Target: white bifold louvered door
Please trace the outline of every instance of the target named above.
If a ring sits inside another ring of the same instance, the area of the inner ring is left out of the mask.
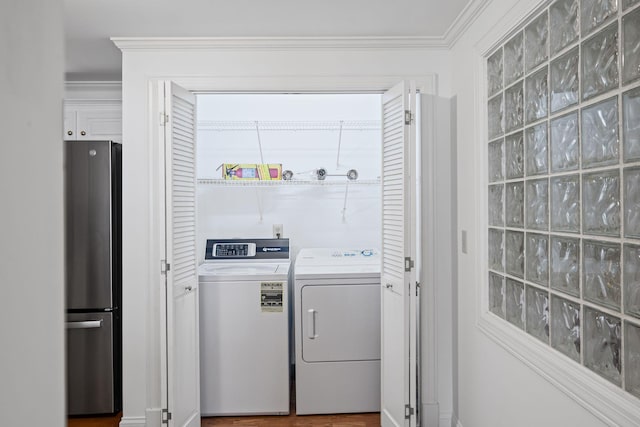
[[[165,255],[166,303],[166,357],[165,388],[163,419],[171,427],[191,427],[200,426],[199,319],[199,299],[196,246],[196,100],[194,95],[171,82],[159,82],[160,94],[164,93],[164,110],[160,112],[160,124],[164,129],[159,133],[164,144]]]
[[[382,227],[381,312],[382,321],[381,382],[381,423],[383,427],[415,426],[417,418],[417,307],[416,270],[414,266],[417,242],[416,237],[416,142],[415,119],[416,91],[414,82],[402,82],[383,94],[382,103],[382,211]]]

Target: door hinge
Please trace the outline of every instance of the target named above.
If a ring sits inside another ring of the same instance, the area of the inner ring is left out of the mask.
[[[409,125],[412,123],[413,119],[413,115],[411,111],[409,110],[405,110],[405,125]]]
[[[165,125],[168,123],[169,119],[169,118],[168,114],[162,113],[161,111],[160,116],[160,125],[164,126]]]
[[[172,420],[172,413],[167,410],[169,409],[162,409],[162,424],[169,424],[169,421]]]
[[[170,272],[170,263],[167,263],[166,260],[161,260],[161,274],[166,274],[169,270]]]
[[[411,270],[414,266],[414,261],[409,257],[405,257],[405,270],[406,272],[411,271]]]
[[[414,413],[414,408],[410,407],[409,403],[408,405],[407,403],[405,406],[405,419],[409,419]]]
[[[419,296],[420,283],[418,282],[416,282],[416,296]]]

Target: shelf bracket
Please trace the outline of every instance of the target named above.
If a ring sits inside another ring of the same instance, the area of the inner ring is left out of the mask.
[[[338,144],[337,157],[336,164],[336,168],[339,168],[340,165],[339,160],[340,160],[341,146],[342,133],[343,129],[344,121],[341,120],[340,122],[339,133]]]
[[[349,188],[350,183],[348,180],[345,188],[345,192],[344,201],[342,212],[342,222],[345,223],[346,223],[346,217],[347,203]]]
[[[263,164],[264,164],[263,152],[262,147],[261,140],[260,136],[259,123],[258,121],[255,121],[255,128],[256,128],[258,144],[260,157],[260,163]]]

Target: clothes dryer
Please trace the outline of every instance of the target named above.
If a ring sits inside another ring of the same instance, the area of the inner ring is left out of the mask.
[[[303,249],[298,253],[295,264],[294,305],[296,369],[296,414],[376,412],[380,410],[380,256],[378,250],[366,249],[336,249],[314,248]]]
[[[246,239],[220,240],[208,239],[204,262],[199,268],[200,298],[200,361],[201,383],[201,415],[206,416],[257,415],[263,414],[284,415],[289,413],[289,315],[288,290],[290,261],[288,239]]]

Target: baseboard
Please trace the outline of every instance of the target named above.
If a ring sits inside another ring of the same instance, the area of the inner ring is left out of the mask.
[[[456,427],[456,425],[454,419],[454,414],[450,412],[448,413],[442,413],[440,414],[439,423],[439,427]]]
[[[124,415],[120,422],[119,427],[145,427],[147,426],[146,421],[146,417],[124,417]]]

